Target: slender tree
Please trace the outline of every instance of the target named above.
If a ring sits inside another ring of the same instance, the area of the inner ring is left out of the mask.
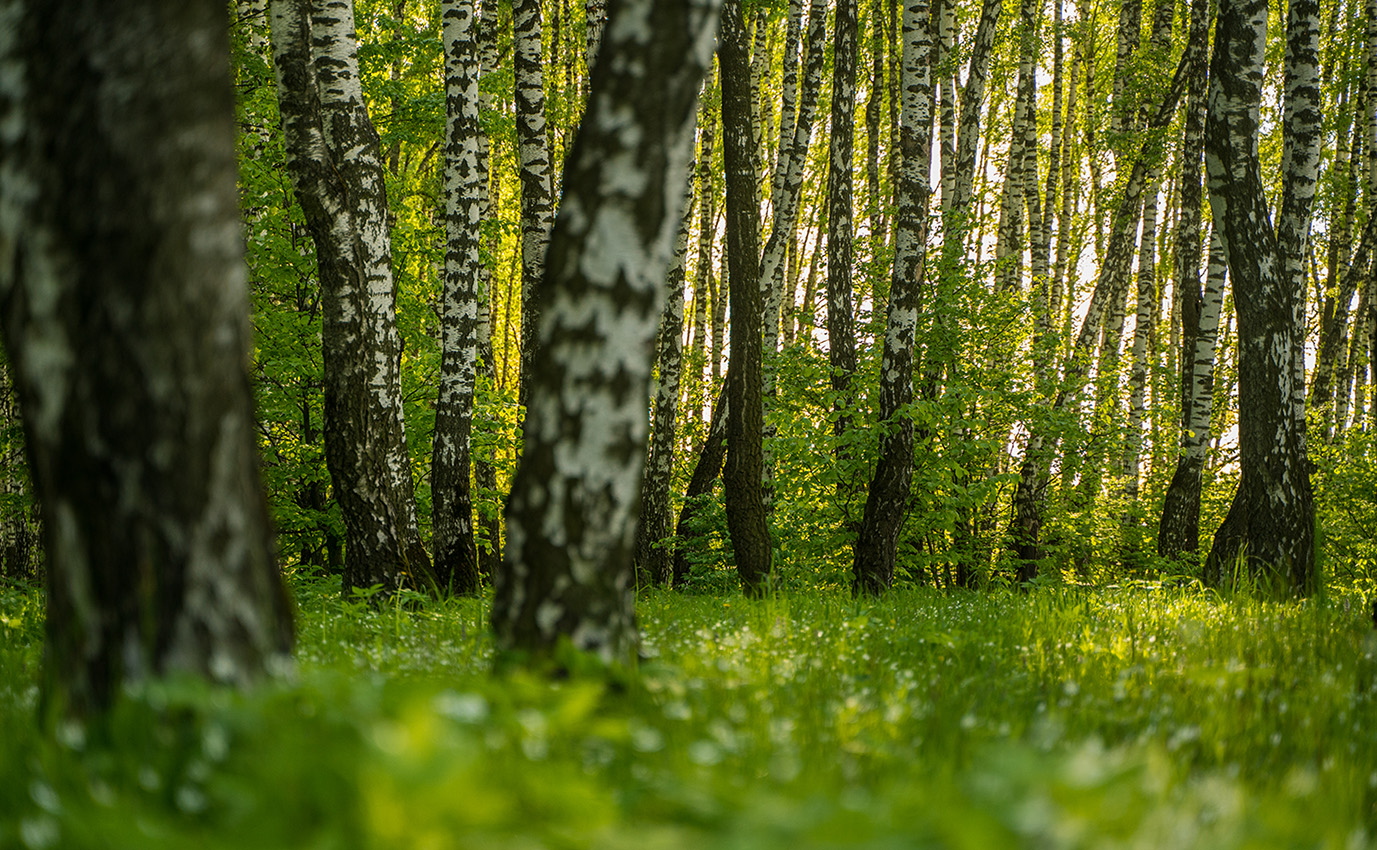
[[[486,300],[479,230],[487,195],[486,174],[479,168],[479,75],[478,22],[473,0],[443,0],[441,12],[446,63],[446,103],[445,204],[446,246],[442,310],[442,363],[433,440],[432,479],[434,568],[437,585],[456,593],[475,593],[480,587],[480,575],[474,538],[470,443],[479,360],[479,303]]]
[[[827,324],[834,410],[837,414],[834,430],[838,443],[838,459],[849,456],[841,441],[850,427],[851,383],[857,367],[855,343],[852,270],[853,260],[853,136],[858,24],[857,0],[836,0],[835,21],[828,187]]]
[[[904,410],[913,398],[912,371],[917,319],[925,285],[925,258],[927,242],[933,94],[930,58],[929,8],[925,0],[904,3],[901,128],[900,140],[902,156],[896,192],[896,250],[880,373],[879,419],[883,423],[880,456],[867,496],[862,523],[854,549],[853,587],[858,593],[876,594],[892,586],[899,534],[907,507],[913,464],[914,423]]]
[[[277,568],[258,467],[247,359],[249,331],[236,182],[233,92],[229,75],[228,17],[223,3],[176,0],[138,4],[9,1],[0,6],[0,107],[7,119],[0,141],[0,229],[0,321],[23,408],[35,489],[42,504],[48,567],[44,706],[49,717],[98,713],[111,705],[126,684],[171,674],[188,674],[238,686],[260,678],[275,660],[285,660],[292,646],[291,610]]]
[[[714,0],[608,0],[608,18],[586,113],[566,163],[563,198],[538,296],[538,328],[531,360],[529,402],[524,428],[524,449],[507,506],[507,541],[503,569],[496,574],[492,619],[499,650],[549,658],[562,639],[609,662],[632,662],[637,644],[632,553],[647,430],[645,402],[651,370],[650,352],[659,323],[691,151],[697,94],[709,62],[718,6]]]
[[[728,525],[738,573],[745,593],[752,595],[763,593],[771,568],[771,547],[763,485],[763,417],[762,332],[763,302],[759,279],[756,184],[752,162],[751,99],[749,56],[749,34],[742,19],[741,0],[729,0],[724,4],[718,53],[722,88],[722,118],[726,184],[727,255],[732,319],[730,329],[731,356],[726,382],[727,413],[726,430],[727,456],[723,473]]]
[[[315,244],[323,304],[322,348],[325,371],[325,444],[334,495],[341,507],[346,531],[344,592],[376,585],[390,592],[409,580],[420,587],[431,583],[429,557],[419,535],[400,391],[400,343],[397,329],[385,182],[377,133],[368,115],[359,78],[352,0],[271,0],[272,36],[288,168]]]
[[[669,585],[672,580],[672,560],[670,551],[659,544],[670,535],[671,494],[680,378],[682,372],[685,266],[688,241],[693,222],[692,190],[694,169],[690,167],[683,211],[666,282],[667,294],[658,336],[657,349],[658,373],[653,405],[653,422],[645,469],[640,516],[636,534],[635,561],[639,583],[644,584],[647,579],[657,585]]]
[[[1187,52],[1190,64],[1181,150],[1180,207],[1176,233],[1175,284],[1182,328],[1180,355],[1181,452],[1164,500],[1157,542],[1159,555],[1171,558],[1197,550],[1202,476],[1211,422],[1215,344],[1223,293],[1222,245],[1217,278],[1213,243],[1207,290],[1201,289],[1201,211],[1202,171],[1208,56],[1210,0],[1192,0]]]
[[[535,333],[539,323],[537,290],[543,277],[545,258],[555,215],[551,155],[547,123],[543,65],[541,0],[512,0],[516,125],[521,193],[521,273],[522,286],[521,378],[518,401],[524,408],[529,404],[528,374],[535,345]]]

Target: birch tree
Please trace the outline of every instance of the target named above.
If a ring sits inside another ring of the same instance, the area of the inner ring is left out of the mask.
[[[444,590],[466,594],[478,592],[481,581],[474,536],[470,449],[474,401],[479,365],[479,306],[487,297],[479,231],[487,195],[487,174],[480,168],[479,75],[478,18],[473,0],[442,0],[441,14],[445,56],[446,107],[445,174],[445,222],[446,244],[441,314],[442,360],[432,452],[432,521],[435,582]]]
[[[901,90],[901,160],[896,192],[896,253],[887,314],[886,332],[881,363],[878,414],[883,427],[879,457],[867,496],[862,523],[854,548],[853,587],[857,592],[874,595],[892,586],[899,534],[907,507],[913,467],[914,423],[905,410],[913,399],[912,372],[917,320],[925,285],[925,259],[927,242],[933,94],[930,60],[929,8],[925,0],[913,0],[904,4]]]
[[[566,164],[563,199],[540,288],[523,451],[506,509],[507,540],[503,567],[496,576],[492,620],[499,651],[549,659],[562,639],[610,663],[633,661],[637,644],[632,555],[647,431],[645,404],[652,364],[650,356],[664,300],[664,284],[678,230],[699,85],[710,61],[718,7],[714,0],[608,0],[606,25],[588,107]]]
[[[512,0],[516,127],[519,163],[518,173],[521,192],[521,273],[522,287],[521,378],[518,401],[524,408],[529,402],[527,374],[531,368],[530,359],[534,350],[540,300],[535,293],[543,277],[544,264],[555,213],[551,157],[547,126],[542,51],[541,0]]]
[[[364,103],[359,77],[352,2],[317,0],[271,0],[272,35],[288,167],[315,246],[322,292],[326,454],[335,498],[341,506],[346,532],[344,592],[376,585],[389,593],[408,581],[421,587],[431,584],[429,557],[419,537],[409,459],[405,442],[400,383],[400,343],[397,329],[385,183],[378,138]]]
[[[840,442],[850,427],[850,415],[851,383],[857,367],[855,344],[852,271],[853,259],[853,134],[857,61],[858,12],[856,0],[840,0],[836,3],[828,180],[827,297],[827,323],[832,390],[835,396],[833,407],[837,414],[834,430],[838,443],[838,459],[848,456]]]
[[[1304,450],[1304,433],[1293,414],[1293,347],[1302,327],[1297,321],[1304,288],[1304,260],[1319,158],[1320,123],[1317,80],[1318,8],[1315,0],[1291,0],[1288,11],[1283,114],[1282,198],[1275,232],[1267,205],[1257,147],[1258,118],[1265,53],[1268,6],[1264,0],[1221,0],[1210,72],[1209,110],[1205,128],[1205,155],[1211,206],[1228,265],[1238,317],[1240,481],[1228,514],[1216,535],[1204,570],[1207,583],[1231,584],[1243,571],[1265,585],[1296,593],[1312,592],[1315,584],[1313,495]]]
[[[1223,295],[1224,272],[1222,244],[1212,235],[1209,270],[1204,291],[1201,286],[1201,195],[1209,36],[1209,0],[1192,0],[1187,49],[1190,63],[1181,149],[1180,208],[1176,234],[1175,285],[1182,327],[1180,353],[1181,453],[1164,499],[1157,543],[1158,554],[1170,558],[1197,550],[1202,476],[1210,433],[1216,340]]]
[[[767,521],[763,476],[763,383],[762,360],[763,336],[763,304],[759,273],[756,184],[753,162],[754,141],[751,129],[750,40],[742,17],[741,0],[729,0],[724,4],[718,53],[722,88],[722,123],[727,196],[725,201],[731,314],[730,336],[731,356],[726,379],[726,459],[723,474],[728,527],[743,591],[749,595],[762,594],[771,569],[771,543]]]
[[[288,655],[293,641],[290,608],[277,566],[260,479],[247,362],[250,339],[236,180],[234,105],[229,69],[228,20],[224,3],[175,0],[137,4],[6,0],[0,8],[0,112],[5,115],[0,151],[0,318],[23,410],[35,489],[42,505],[48,562],[45,712],[49,717],[98,713],[109,707],[126,685],[170,674],[188,674],[231,685],[251,683]]]
[[[646,579],[658,585],[667,586],[672,582],[672,560],[670,551],[659,544],[670,535],[671,489],[672,485],[680,378],[683,364],[683,345],[685,263],[688,243],[693,221],[692,187],[694,169],[690,166],[682,214],[666,283],[667,293],[658,336],[656,360],[658,367],[653,404],[651,438],[647,453],[639,521],[636,534],[635,563],[639,582],[644,584]]]

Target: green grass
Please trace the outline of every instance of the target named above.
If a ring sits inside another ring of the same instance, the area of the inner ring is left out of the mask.
[[[901,591],[870,605],[839,596],[797,596],[763,601],[650,593],[639,602],[647,658],[636,675],[580,675],[557,683],[521,675],[493,678],[483,601],[462,600],[378,611],[340,603],[325,584],[297,581],[301,643],[294,677],[242,696],[175,681],[130,694],[102,730],[63,727],[47,739],[34,728],[42,613],[32,594],[0,594],[0,848],[483,848],[1106,847],[1369,847],[1377,833],[1377,643],[1365,604],[1354,594],[1286,604],[1224,599],[1193,589],[1043,587],[1028,595]]]

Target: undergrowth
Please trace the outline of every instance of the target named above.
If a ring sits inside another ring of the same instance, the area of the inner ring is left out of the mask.
[[[99,729],[66,724],[45,736],[34,725],[43,626],[37,592],[0,591],[0,847],[63,848],[771,848],[815,847],[1088,848],[1368,847],[1377,833],[1377,641],[1366,605],[1355,592],[1291,604],[1222,598],[1197,589],[1148,585],[1094,590],[1048,585],[1028,594],[901,591],[871,604],[832,594],[764,599],[651,593],[640,598],[644,661],[632,675],[581,674],[562,681],[493,675],[484,601],[408,601],[380,610],[339,601],[335,585],[296,579],[300,640],[295,673],[243,695],[173,681],[132,691]]]

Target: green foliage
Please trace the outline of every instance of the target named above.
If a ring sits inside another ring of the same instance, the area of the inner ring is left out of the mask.
[[[34,727],[42,594],[0,591],[0,847],[234,847],[995,847],[1365,847],[1377,826],[1377,735],[1369,722],[1377,696],[1377,642],[1362,599],[1346,589],[1302,603],[1261,603],[1148,584],[1114,592],[1045,587],[1028,594],[902,591],[865,606],[835,593],[764,600],[651,592],[639,601],[646,659],[637,674],[609,679],[593,671],[555,682],[519,674],[493,678],[484,600],[399,600],[382,608],[340,600],[335,583],[297,579],[301,639],[296,674],[241,695],[178,680],[131,690],[103,725],[65,724],[45,735]]]
[[[1309,454],[1316,465],[1314,480],[1318,538],[1323,556],[1323,568],[1330,580],[1358,585],[1370,591],[1377,588],[1377,508],[1377,442],[1371,433],[1355,432],[1349,434],[1342,444],[1329,445],[1315,439]]]

